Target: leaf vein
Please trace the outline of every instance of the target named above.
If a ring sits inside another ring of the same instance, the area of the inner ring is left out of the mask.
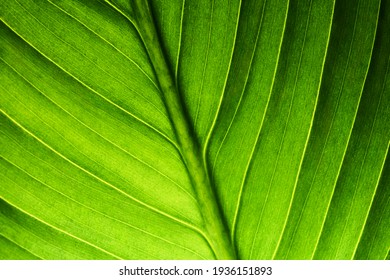
[[[98,37],[113,48],[124,57],[129,61],[136,66],[136,68],[146,76],[149,81],[153,84],[155,88],[159,91],[159,88],[155,82],[150,75],[147,74],[145,70],[143,70],[139,64],[129,57],[119,49],[112,43],[107,39],[98,33],[96,32],[86,24],[81,21],[81,20],[74,16],[64,9],[49,0],[45,0],[47,1],[52,5],[62,12],[68,16],[72,18]]]
[[[7,237],[2,233],[0,233],[0,237],[1,236],[6,239],[10,242],[21,248],[23,250],[29,253],[39,259],[42,260],[42,258],[37,255],[24,247],[13,240],[12,240]]]
[[[158,236],[148,231],[142,229],[138,227],[121,220],[108,215],[103,213],[104,212],[99,211],[80,202],[67,195],[53,187],[45,183],[14,163],[4,157],[2,158],[11,164],[34,180],[46,187],[66,198],[83,207],[89,210],[105,217],[109,219],[117,222],[141,232],[154,238],[160,239],[162,241],[188,251],[204,259],[206,259],[200,255],[196,252],[188,248],[181,245]],[[136,249],[144,253],[148,252],[138,249]],[[46,161],[39,159],[41,161],[46,162]],[[67,218],[68,216],[63,213]]]
[[[114,106],[134,119],[140,123],[151,129],[155,132],[159,134],[168,141],[179,151],[180,151],[180,149],[176,143],[164,133],[139,117],[125,109],[115,102],[108,98],[104,95],[93,89],[63,68],[58,64],[44,54],[27,40],[22,36],[18,33],[7,23],[3,21],[6,26],[11,30],[20,38],[49,61],[54,65],[56,66],[66,74],[77,81],[78,83],[104,100],[110,104]]]
[[[140,200],[134,197],[122,190],[101,178],[72,161],[57,151],[31,132],[24,127],[4,111],[0,109],[0,111],[17,126],[19,127],[29,135],[34,138],[44,146],[65,160],[71,164],[102,183],[110,187],[121,194],[127,197],[133,201],[152,211],[172,220],[197,232],[207,240],[208,240],[206,236],[200,229],[193,225],[187,222],[173,216]]]
[[[334,181],[333,192],[332,190],[331,198],[328,203],[326,211],[326,213],[328,213],[330,208],[331,202],[335,192],[336,185],[338,181],[344,161],[351,138],[352,133],[354,124],[353,126],[352,124],[349,134],[347,142],[345,146],[345,147],[342,158],[341,163],[339,166],[338,172]],[[322,223],[320,232],[318,236],[317,241],[312,254],[311,259],[313,259],[318,248],[318,245],[322,235],[327,216],[326,216],[323,221]],[[356,117],[358,112],[358,109],[360,105],[361,99],[362,94],[364,90],[364,86],[362,88],[358,104],[355,111],[354,122],[356,121]],[[379,17],[379,8],[378,6],[377,12],[377,16],[376,29],[377,29]],[[372,43],[370,62],[371,64],[372,52],[372,51],[374,47],[375,39],[374,39]],[[367,67],[365,76],[364,80],[364,84],[365,84],[368,72],[369,72],[369,67]],[[355,22],[354,27],[353,34],[355,33],[356,23],[357,22]],[[356,15],[355,21],[356,21],[357,20],[357,16]],[[360,1],[357,3],[360,4]]]
[[[72,114],[57,103],[49,97],[33,84],[26,78],[6,62],[5,62],[10,68],[24,80],[37,91],[40,93],[53,104],[72,118],[101,138],[108,143],[123,152],[152,170],[157,173],[171,182],[183,191],[187,195],[193,200],[196,201],[196,198],[177,182],[171,178],[167,175],[150,165],[150,164],[139,158],[130,152],[124,149],[105,137],[83,122],[77,118]]]
[[[288,113],[285,125],[284,124],[283,135],[279,147],[277,156],[273,171],[270,182],[268,188],[267,194],[257,223],[256,230],[252,243],[250,253],[250,258],[252,258],[253,251],[261,221],[262,221],[264,212],[265,206],[268,202],[269,194],[274,181],[275,175],[279,161],[281,152],[285,139],[287,129],[290,118],[296,91],[297,81],[298,83],[299,72],[301,68],[302,60],[304,49],[306,43],[307,33],[309,25],[312,6],[313,1],[310,0],[310,4],[306,23],[304,35],[304,40],[301,48],[299,60],[295,77],[294,85]]]

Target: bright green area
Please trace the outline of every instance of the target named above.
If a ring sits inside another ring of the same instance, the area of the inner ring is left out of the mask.
[[[0,259],[384,259],[389,258],[390,236],[390,2],[377,0],[299,0],[295,1],[281,0],[177,0],[97,0],[89,1],[67,0],[0,0],[0,200]]]

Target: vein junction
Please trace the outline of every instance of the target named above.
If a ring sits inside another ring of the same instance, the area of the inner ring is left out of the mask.
[[[136,27],[143,41],[156,73],[160,89],[163,95],[164,101],[179,144],[183,160],[185,163],[195,191],[204,222],[204,227],[209,238],[212,248],[217,259],[236,259],[229,237],[229,233],[223,222],[220,209],[214,192],[211,183],[204,166],[199,146],[196,141],[189,123],[188,118],[181,100],[179,93],[164,56],[162,49],[153,20],[150,8],[147,0],[133,0]]]

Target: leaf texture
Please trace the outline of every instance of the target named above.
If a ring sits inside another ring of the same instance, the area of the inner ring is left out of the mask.
[[[390,110],[390,6],[388,1],[252,0],[245,1],[195,0],[99,0],[87,1],[65,0],[0,0],[0,156],[0,259],[387,259],[390,246],[390,184],[389,180]]]

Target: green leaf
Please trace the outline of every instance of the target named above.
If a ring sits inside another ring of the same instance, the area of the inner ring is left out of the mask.
[[[101,0],[87,1],[65,0],[0,0],[0,156],[0,259],[388,259],[390,244],[390,160],[390,5],[389,1],[251,0],[244,1],[198,0]]]

